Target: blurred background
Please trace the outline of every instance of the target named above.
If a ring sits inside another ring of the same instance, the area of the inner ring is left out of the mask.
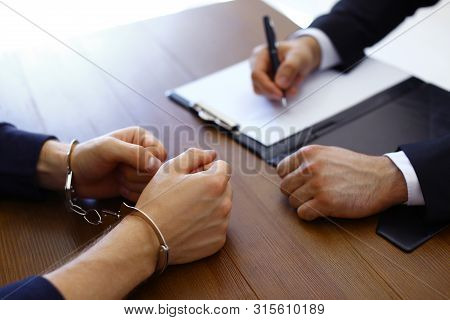
[[[35,26],[30,21],[60,39],[77,36],[108,28],[156,17],[170,14],[197,7],[231,0],[169,0],[161,1],[139,0],[1,0],[0,4],[0,52],[14,50],[35,45],[55,45],[55,41]],[[374,57],[404,70],[425,80],[450,90],[450,58],[450,43],[448,35],[450,28],[450,0],[441,0],[438,4],[432,7],[419,10],[414,16],[408,19],[379,44],[367,51]],[[264,1],[280,11],[301,27],[307,27],[315,17],[328,11],[337,0],[266,0]]]

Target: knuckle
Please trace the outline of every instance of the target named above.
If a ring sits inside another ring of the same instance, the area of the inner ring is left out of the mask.
[[[255,47],[252,51],[252,55],[254,56],[259,54],[264,50],[266,49],[266,45],[262,45],[264,44],[260,45],[259,45]]]
[[[276,171],[279,176],[280,176],[284,173],[286,164],[285,163],[286,160],[284,158],[277,166]]]
[[[283,67],[284,71],[287,71],[291,73],[295,73],[297,70],[298,69],[296,65],[291,61],[286,61],[283,63]]]
[[[323,149],[323,146],[319,145],[316,145],[312,144],[314,145],[309,145],[305,147],[304,148],[305,151],[311,153],[311,154],[315,154],[319,152]]]
[[[208,189],[211,195],[215,196],[219,196],[224,192],[226,185],[224,177],[218,176],[214,176],[214,177],[209,178]]]
[[[146,150],[143,146],[139,145],[132,145],[131,144],[133,151],[137,152],[137,155],[142,156],[144,156],[146,152]]]
[[[310,164],[302,164],[298,169],[298,173],[302,176],[308,176],[312,175],[312,170],[310,166]]]
[[[226,236],[228,229],[228,221],[224,221],[226,222],[221,223],[218,228],[218,234],[224,237],[225,239],[226,237]]]
[[[192,155],[196,153],[197,151],[197,149],[191,147],[187,149],[186,152],[188,155]]]
[[[280,185],[280,189],[282,193],[286,195],[290,195],[292,193],[289,191],[289,187],[287,182],[286,179],[283,179]]]
[[[222,202],[221,207],[221,212],[223,213],[224,217],[228,217],[229,214],[232,208],[232,203],[231,199],[227,198]]]
[[[194,159],[197,155],[199,150],[194,148],[188,148],[185,152],[186,157],[190,160]]]
[[[227,176],[231,174],[231,167],[229,163],[223,160],[216,160],[219,167],[225,168],[224,169],[226,177]]]
[[[252,71],[251,76],[252,81],[254,82],[258,82],[260,78],[260,75],[258,71]]]
[[[108,136],[104,136],[106,137],[99,138],[97,141],[97,146],[103,150],[113,149],[116,143],[116,139],[114,137]]]
[[[224,235],[220,237],[218,243],[219,249],[225,246],[227,238],[226,236],[226,232]]]
[[[167,172],[166,173],[170,171],[171,166],[173,163],[173,161],[167,161],[163,163],[162,164],[159,169],[159,171],[163,172]]]
[[[325,193],[319,193],[317,197],[317,199],[320,203],[322,207],[327,208],[332,207],[333,205],[333,199]]]
[[[116,140],[117,139],[111,136],[106,136],[99,138],[98,142],[99,141],[101,143],[107,144],[111,144],[115,142]]]
[[[313,180],[312,178],[310,182],[310,186],[313,190],[320,191],[322,188],[323,182],[321,178],[316,177]]]
[[[321,165],[321,163],[316,161],[314,161],[304,166],[304,168],[302,168],[303,173],[306,174],[316,174],[320,171]]]

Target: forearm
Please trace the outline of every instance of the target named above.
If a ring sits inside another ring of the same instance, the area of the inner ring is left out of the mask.
[[[121,299],[135,287],[150,276],[154,271],[157,262],[158,240],[149,226],[140,218],[133,216],[128,216],[114,229],[92,247],[75,259],[64,266],[44,276],[63,294],[66,299]]]

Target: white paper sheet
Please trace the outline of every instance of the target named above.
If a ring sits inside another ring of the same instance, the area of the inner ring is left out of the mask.
[[[253,93],[251,82],[249,62],[245,61],[175,89],[175,93],[192,102],[202,104],[213,110],[217,110],[239,124],[241,132],[268,146],[340,112],[408,78],[409,74],[375,60],[368,59],[348,74],[341,74],[333,70],[329,70],[315,73],[304,82],[297,97],[289,99],[287,108],[266,99]]]
[[[388,63],[408,72],[421,79],[444,89],[450,92],[450,38],[449,34],[450,26],[450,1],[439,1],[435,6],[418,10],[414,16],[405,20],[401,25],[375,46],[367,50],[367,53],[377,60]]]

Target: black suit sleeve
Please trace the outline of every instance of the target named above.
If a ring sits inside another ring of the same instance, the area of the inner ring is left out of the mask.
[[[450,134],[439,138],[423,142],[400,146],[400,149],[404,151],[411,163],[417,175],[425,201],[427,215],[426,217],[430,223],[450,222]]]
[[[60,300],[64,298],[57,288],[51,283],[46,279],[40,276],[33,276],[17,282],[8,285],[4,287],[0,288],[0,300]]]
[[[348,68],[365,56],[363,50],[367,47],[371,46],[383,38],[406,18],[411,15],[420,7],[436,4],[439,0],[378,0],[374,1],[360,0],[340,0],[332,9],[330,13],[319,17],[309,26],[320,29],[329,37],[340,56],[342,64],[338,68],[343,70]]]
[[[15,196],[36,198],[42,195],[42,191],[36,183],[36,174],[37,164],[42,146],[48,139],[55,139],[55,137],[46,135],[36,134],[30,133],[16,129],[14,126],[6,123],[0,123],[0,196]]]

